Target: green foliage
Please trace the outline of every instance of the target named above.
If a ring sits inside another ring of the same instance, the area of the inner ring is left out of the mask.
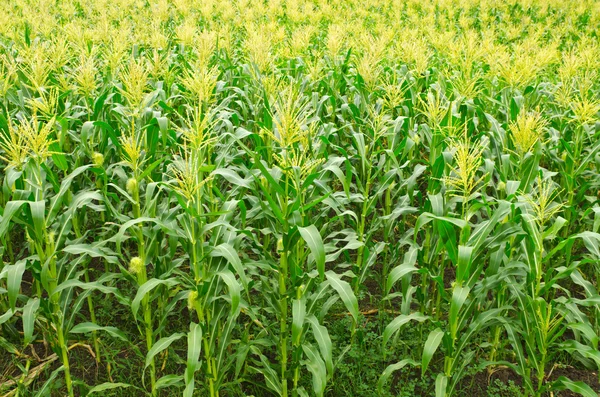
[[[571,393],[594,397],[600,380],[600,162],[599,7],[591,0],[515,1],[267,1],[262,3],[176,0],[46,1],[10,0],[0,18],[0,395],[303,396],[514,395],[541,396]],[[508,383],[490,382],[496,370],[510,373]]]

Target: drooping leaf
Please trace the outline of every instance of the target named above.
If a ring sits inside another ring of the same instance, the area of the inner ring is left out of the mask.
[[[439,328],[435,328],[429,335],[426,341],[423,349],[422,362],[422,375],[423,377],[433,356],[437,350],[444,335],[444,331]]]
[[[377,389],[380,394],[383,394],[383,387],[389,378],[394,372],[399,370],[403,368],[407,365],[417,366],[420,364],[415,361],[411,359],[405,359],[393,364],[387,366],[380,377],[377,385]]]
[[[325,274],[330,284],[339,295],[347,309],[353,317],[355,322],[359,321],[358,320],[359,314],[358,303],[357,299],[348,283],[340,278],[335,272],[331,271],[327,271]]]
[[[325,390],[327,374],[326,376],[326,367],[324,362],[318,353],[318,351],[310,344],[306,343],[301,346],[307,358],[305,362],[308,368],[312,375],[313,383],[313,389],[316,396],[323,396]]]
[[[22,316],[24,336],[24,346],[26,346],[32,341],[34,329],[35,317],[40,305],[40,300],[37,298],[31,298],[24,307]]]
[[[411,321],[422,322],[430,318],[418,312],[416,312],[408,315],[400,315],[395,318],[387,325],[384,331],[383,336],[383,346],[385,347],[392,336],[401,329],[401,327]]]
[[[88,322],[78,324],[69,331],[74,334],[89,333],[97,331],[101,331],[105,332],[111,336],[126,342],[128,341],[128,339],[124,332],[115,327],[111,326],[101,326],[97,324]]]
[[[15,311],[16,305],[17,297],[21,287],[21,283],[24,271],[25,273],[26,261],[22,260],[12,265],[7,265],[6,267],[8,296],[11,309]]]
[[[321,355],[325,362],[328,374],[330,377],[333,373],[333,347],[332,342],[326,327],[320,324],[315,316],[313,314],[306,319],[311,324],[313,335],[319,347]]]
[[[133,386],[131,384],[121,383],[122,382],[117,383],[106,382],[95,386],[88,391],[88,396],[95,393],[103,392],[109,390],[120,388],[128,388]]]
[[[309,247],[313,257],[316,263],[318,272],[322,281],[324,279],[325,265],[325,248],[320,234],[318,230],[314,225],[311,225],[307,227],[297,227],[302,237],[306,242]]]
[[[173,342],[180,339],[186,335],[182,333],[176,333],[167,337],[163,337],[156,342],[148,352],[145,359],[145,368],[147,368],[156,355],[168,348]]]

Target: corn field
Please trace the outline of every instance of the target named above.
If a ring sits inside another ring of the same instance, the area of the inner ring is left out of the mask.
[[[263,0],[255,3],[247,0],[4,0],[0,20],[0,396],[283,396],[600,396],[600,70],[600,4],[592,0]],[[511,382],[492,392],[500,375]]]

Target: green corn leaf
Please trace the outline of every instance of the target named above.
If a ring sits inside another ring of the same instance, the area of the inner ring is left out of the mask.
[[[565,350],[571,353],[576,353],[582,356],[595,362],[596,366],[600,369],[600,353],[597,349],[583,344],[574,340],[570,340],[563,343],[562,345]]]
[[[330,336],[326,327],[319,324],[318,320],[313,314],[306,319],[311,324],[313,335],[319,347],[321,355],[325,361],[327,372],[329,376],[333,375],[333,349],[332,342]]]
[[[306,312],[306,303],[305,299],[295,299],[292,303],[292,342],[295,346],[299,346],[302,335],[303,328],[305,320]]]
[[[422,362],[422,375],[423,377],[433,356],[437,350],[444,336],[444,332],[439,328],[435,328],[429,335],[426,341],[423,349]]]
[[[20,200],[16,201],[10,201],[5,204],[4,211],[0,220],[0,236],[4,236],[6,233],[10,224],[11,219],[20,211],[23,206],[30,203],[27,201]]]
[[[338,165],[334,164],[331,164],[323,167],[323,171],[329,171],[333,173],[338,179],[340,183],[341,183],[347,198],[351,197],[350,196],[350,192],[349,183],[348,183],[345,175]]]
[[[214,248],[211,254],[213,256],[220,256],[226,258],[233,267],[238,275],[247,294],[249,294],[248,285],[248,280],[244,268],[240,259],[236,251],[229,243],[224,243]]]
[[[456,282],[462,283],[466,282],[470,274],[469,270],[471,265],[473,251],[473,247],[469,247],[461,245],[458,248],[458,260],[456,272]]]
[[[393,364],[387,366],[380,377],[377,384],[377,389],[380,394],[383,394],[383,388],[385,384],[393,373],[403,368],[408,365],[417,366],[420,364],[411,359],[405,359]]]
[[[353,317],[355,322],[358,322],[359,312],[358,303],[357,299],[352,290],[349,284],[340,278],[337,274],[332,271],[327,271],[325,274],[329,282],[332,287],[339,295],[347,309]]]
[[[593,348],[597,350],[600,340],[600,336],[598,336],[592,327],[589,323],[582,322],[580,323],[570,323],[566,325],[574,331],[582,332],[580,333],[586,338],[588,342],[592,344]],[[598,364],[600,368],[600,361]]]
[[[148,352],[145,359],[145,368],[147,368],[150,364],[156,355],[168,348],[173,342],[180,339],[186,335],[183,333],[175,333],[175,334],[159,339],[152,347]]]
[[[506,322],[504,324],[508,337],[515,351],[518,365],[515,367],[519,373],[521,375],[529,390],[534,389],[531,380],[526,376],[527,372],[526,371],[528,363],[527,363],[522,346],[514,325]]]
[[[436,378],[435,385],[435,396],[438,397],[446,397],[446,392],[448,381],[448,380],[447,376],[442,373],[439,373]]]
[[[12,265],[7,265],[6,267],[8,296],[10,308],[14,311],[16,309],[16,305],[17,297],[20,291],[22,278],[25,271],[26,265],[26,260],[22,260]]]
[[[91,333],[97,331],[101,331],[105,332],[111,336],[126,342],[128,342],[128,339],[124,332],[115,327],[111,326],[101,326],[97,324],[89,322],[86,322],[75,325],[69,332],[73,334],[80,334]]]
[[[31,342],[33,338],[34,326],[36,315],[40,305],[40,300],[37,298],[31,298],[24,307],[22,316],[24,336],[24,346],[26,346]]]
[[[529,193],[531,189],[532,182],[535,178],[538,171],[541,155],[537,149],[535,154],[528,154],[522,162],[521,167],[521,182],[519,186],[519,191]]]
[[[573,282],[581,286],[584,290],[587,297],[591,297],[598,296],[597,290],[593,284],[584,278],[582,274],[578,270],[574,270],[570,275]]]
[[[29,202],[34,229],[36,235],[37,241],[43,241],[44,232],[46,231],[45,214],[45,201],[38,201],[34,202]]]
[[[386,289],[385,294],[388,295],[390,291],[396,282],[401,279],[410,274],[412,274],[418,271],[418,269],[415,265],[417,259],[418,253],[418,249],[415,247],[411,247],[407,253],[405,254],[404,263],[398,266],[391,270],[386,281]]]
[[[327,376],[326,373],[326,367],[324,362],[318,353],[315,347],[310,344],[306,343],[302,345],[302,349],[306,355],[307,359],[305,363],[309,371],[311,372],[313,381],[313,389],[316,396],[323,396],[325,389]]]
[[[138,178],[139,180],[143,180],[151,175],[151,174],[158,165],[164,164],[164,160],[163,158],[159,158],[148,166],[146,166],[144,172],[140,174]]]
[[[104,392],[108,390],[119,389],[127,388],[132,387],[132,385],[124,383],[119,382],[117,383],[106,382],[95,386],[89,390],[87,394],[88,396],[95,393]]]
[[[582,173],[589,165],[594,158],[597,152],[600,151],[600,142],[597,142],[594,146],[587,150],[587,154],[583,158],[578,161],[579,166],[578,166],[573,175],[576,176],[582,174]]]
[[[560,230],[566,225],[568,221],[562,217],[558,216],[554,222],[551,227],[544,231],[542,237],[545,240],[550,239],[554,239],[557,235]]]
[[[47,220],[48,224],[51,224],[60,210],[60,208],[63,203],[64,197],[69,190],[74,180],[80,175],[93,166],[89,165],[85,165],[79,167],[74,170],[66,177],[62,180],[59,191],[53,197],[50,203],[48,211],[48,218]]]
[[[194,392],[195,384],[194,375],[198,367],[202,346],[202,329],[200,325],[192,322],[190,325],[190,330],[188,333],[188,339],[187,362],[184,378],[185,384],[186,386],[183,393],[184,397],[192,397]]]
[[[322,281],[324,279],[325,267],[325,248],[320,234],[318,230],[314,225],[311,225],[307,227],[297,227],[302,237],[306,242],[316,263],[318,272]]]
[[[297,392],[300,397],[310,397],[310,396],[302,385],[295,390],[293,391]]]
[[[577,393],[585,397],[598,397],[598,393],[593,391],[590,386],[585,383],[581,381],[572,381],[564,376],[560,376],[552,385],[554,390],[563,390],[567,389],[575,393]]]
[[[171,387],[179,387],[181,384],[183,380],[183,376],[179,375],[171,374],[170,375],[166,375],[157,380],[155,384],[155,388],[158,390]]]
[[[282,386],[281,381],[276,371],[272,368],[268,358],[261,354],[259,356],[263,367],[252,367],[252,369],[258,373],[262,374],[264,376],[265,382],[268,388],[275,392],[278,396],[282,396]]]
[[[444,244],[447,253],[450,259],[453,263],[457,263],[458,259],[458,240],[455,228],[451,223],[443,221],[439,221],[433,224],[437,226],[436,230]]]
[[[491,233],[497,226],[499,222],[503,220],[510,212],[511,208],[510,203],[504,201],[500,201],[498,206],[493,213],[492,218],[481,223],[477,226],[469,238],[467,245],[473,248],[474,252],[479,252],[481,249],[485,249],[484,244]]]
[[[75,255],[87,255],[93,258],[101,258],[105,260],[109,263],[115,264],[119,263],[119,259],[114,255],[114,253],[105,247],[100,246],[96,246],[89,244],[70,244],[65,247],[62,251]]]
[[[125,300],[122,296],[120,292],[116,287],[106,286],[99,282],[84,282],[77,279],[72,279],[64,281],[60,284],[52,291],[52,295],[57,294],[69,289],[76,288],[80,288],[84,290],[89,291],[94,290],[99,291],[105,294],[111,294],[121,299],[121,300]]]
[[[51,156],[54,164],[61,170],[63,171],[67,171],[68,169],[68,164],[66,156],[62,153],[60,152],[60,148],[57,142],[54,142],[54,143],[50,145],[50,149],[53,152]]]
[[[213,174],[222,176],[229,182],[237,186],[240,186],[244,188],[252,189],[252,181],[244,178],[240,177],[238,173],[231,169],[227,168],[218,168],[213,171]]]
[[[218,273],[222,280],[227,284],[229,291],[229,295],[231,303],[231,312],[233,316],[240,310],[239,306],[241,297],[240,292],[240,286],[237,280],[233,274],[229,271],[223,271]]]
[[[268,182],[269,186],[274,189],[275,189],[278,194],[283,195],[285,194],[285,190],[282,187],[273,177],[269,172],[261,160],[256,155],[254,158],[254,165],[257,167]],[[260,187],[263,184],[258,183]]]
[[[592,232],[587,231],[578,234],[573,238],[581,238],[589,252],[593,254],[596,259],[600,260],[600,234]]]
[[[44,383],[42,387],[39,389],[35,395],[35,397],[43,397],[50,396],[52,390],[55,384],[57,376],[64,371],[64,365],[62,365],[55,369]]]
[[[142,217],[140,218],[132,219],[121,226],[118,233],[109,240],[115,242],[117,247],[117,252],[121,254],[121,247],[122,243],[126,240],[125,235],[128,229],[138,224],[143,223],[153,223],[169,231],[173,231],[169,227],[158,219],[149,217]]]
[[[469,287],[462,287],[458,285],[455,285],[452,296],[448,321],[449,321],[450,331],[451,337],[455,338],[458,331],[458,323],[459,313],[467,298],[470,291]]]
[[[1,315],[0,316],[0,325],[4,324],[5,323],[11,318],[15,315],[16,311],[14,310],[9,308],[6,312]]]
[[[165,285],[168,289],[178,284],[178,281],[174,279],[161,280],[153,278],[149,280],[145,283],[139,287],[135,297],[131,304],[131,308],[134,316],[136,316],[143,298],[155,288],[161,285]]]
[[[427,212],[421,214],[417,219],[414,230],[415,239],[418,232],[427,224],[434,220],[435,220],[451,224],[460,229],[462,229],[467,226],[467,222],[461,219],[441,216],[437,216]]]
[[[422,322],[430,318],[418,312],[407,315],[400,315],[395,318],[387,325],[384,331],[383,336],[383,343],[384,349],[387,344],[390,338],[401,329],[401,327],[411,321]]]
[[[282,213],[280,208],[278,204],[267,189],[260,181],[255,181],[258,186],[259,186],[263,193],[265,198],[269,204],[269,207],[280,223],[283,224],[285,223],[284,219],[287,215]],[[277,183],[276,186],[280,186]]]
[[[333,193],[334,192],[329,192],[325,194],[310,202],[306,204],[302,207],[302,212],[306,212],[308,211],[322,202],[328,199]]]

